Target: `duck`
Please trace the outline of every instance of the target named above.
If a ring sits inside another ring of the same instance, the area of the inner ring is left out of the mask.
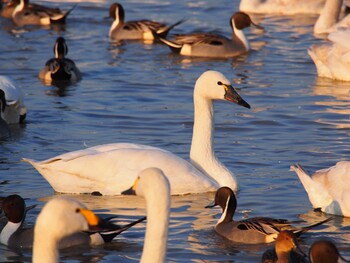
[[[326,0],[324,7],[321,12],[314,26],[314,34],[319,35],[324,34],[328,34],[332,32],[334,32],[340,29],[348,28],[349,30],[350,26],[350,16],[348,15],[347,15],[341,19],[339,18],[343,4],[343,0]]]
[[[34,237],[32,261],[34,263],[59,263],[59,247],[60,243],[63,239],[83,231],[88,231],[92,232],[101,231],[112,231],[117,227],[114,225],[104,221],[96,215],[83,204],[75,199],[62,196],[51,199],[45,204],[36,220],[34,228]]]
[[[7,222],[5,226],[1,231],[0,236],[0,243],[11,248],[32,248],[34,239],[34,231],[33,227],[24,228],[23,225],[25,221],[26,212],[34,207],[26,207],[25,201],[21,196],[14,194],[15,195],[10,195],[5,198],[2,203],[2,208],[6,218],[7,218]],[[118,235],[133,226],[147,219],[144,217],[121,227],[115,226],[115,230],[107,233],[101,232],[97,232],[93,234],[82,232],[77,233],[72,236],[64,238],[60,241],[59,248],[65,248],[77,245],[92,246],[101,245],[105,243],[110,242]]]
[[[25,105],[24,106],[24,101],[21,89],[17,85],[12,78],[8,77],[9,76],[0,75],[0,88],[3,99],[1,113],[1,118],[8,124],[22,123],[25,121],[27,113],[27,109]]]
[[[28,3],[27,7],[30,12],[37,13],[47,13],[50,17],[57,16],[62,14],[62,11],[58,8],[53,8],[34,3]],[[19,4],[20,0],[15,0],[7,1],[5,4],[3,0],[0,3],[2,6],[0,13],[0,16],[11,19],[12,18],[12,14],[16,6]]]
[[[311,177],[300,164],[295,164],[291,165],[291,171],[294,171],[298,176],[302,184],[308,195],[309,200],[314,208],[323,212],[341,216],[350,217],[350,178],[349,174],[350,168],[350,161],[341,161],[332,167],[316,171]]]
[[[182,34],[174,35],[174,39],[170,40],[160,37],[159,39],[169,47],[174,53],[186,56],[198,57],[217,58],[226,58],[238,56],[247,52],[250,50],[250,45],[244,34],[243,29],[254,25],[257,28],[262,29],[264,28],[254,23],[246,13],[240,12],[236,12],[231,16],[230,23],[232,30],[232,38],[230,39],[221,35],[209,33],[202,33]]]
[[[73,82],[81,80],[81,74],[74,61],[66,57],[68,53],[68,47],[64,38],[59,36],[56,40],[54,47],[54,51],[55,57],[48,60],[43,69],[39,73],[38,77],[46,82],[50,83],[54,81],[71,81]]]
[[[110,28],[109,33],[109,37],[113,40],[119,41],[122,40],[146,40],[153,41],[159,36],[166,37],[169,31],[175,27],[183,22],[183,19],[169,26],[159,22],[148,20],[127,21],[127,22],[124,21],[125,17],[125,12],[123,6],[119,3],[113,3],[109,9],[109,17],[114,20]]]
[[[164,263],[165,261],[167,245],[170,210],[171,201],[170,190],[171,187],[168,179],[160,168],[153,167],[149,167],[140,172],[133,185],[127,190],[123,191],[123,195],[136,195],[142,197],[146,200],[147,219],[145,239],[141,258],[140,262],[145,263]]]
[[[292,226],[292,222],[284,219],[277,219],[266,217],[258,217],[250,218],[238,221],[234,221],[233,218],[237,205],[235,194],[231,188],[227,187],[221,187],[216,191],[214,202],[206,206],[206,208],[212,208],[216,206],[220,206],[223,212],[221,217],[215,227],[215,232],[221,236],[229,240],[237,243],[252,244],[270,243],[274,241],[282,230],[291,230],[297,237],[306,232],[312,228],[330,221],[333,218],[329,218],[311,225],[299,228]]]
[[[45,26],[53,24],[61,24],[65,23],[66,18],[75,7],[75,6],[63,13],[57,14],[58,13],[53,14],[42,10],[36,10],[32,8],[28,8],[29,0],[19,0],[12,13],[12,20],[16,26],[35,25],[41,25]]]
[[[307,263],[306,255],[301,249],[298,241],[296,235],[292,231],[288,230],[283,230],[279,232],[279,233],[276,239],[275,248],[267,250],[263,253],[261,262],[264,263]]]
[[[128,143],[115,143],[99,145],[85,149],[69,152],[41,161],[25,158],[21,160],[29,163],[46,179],[56,192],[77,194],[98,192],[103,195],[120,195],[123,190],[134,181],[140,171],[148,167],[158,167],[165,173],[170,182],[172,195],[181,195],[193,193],[201,193],[215,191],[219,186],[227,185],[237,191],[238,185],[235,175],[217,159],[214,152],[213,143],[213,117],[214,111],[213,100],[224,100],[247,108],[251,107],[235,90],[228,79],[219,71],[208,70],[201,74],[196,82],[193,95],[194,105],[194,120],[192,141],[190,153],[190,162],[170,152],[160,148],[140,144]]]
[[[314,242],[311,246],[309,252],[309,256],[310,262],[315,263],[321,263],[325,262],[329,263],[346,262],[350,262],[341,256],[335,244],[330,240],[321,239]]]
[[[239,10],[245,12],[249,13],[264,14],[277,14],[284,15],[305,14],[318,14],[322,11],[324,4],[326,0],[310,0],[306,1],[300,0],[241,0],[239,6]]]
[[[2,117],[2,113],[5,111],[6,103],[5,95],[4,91],[0,89],[0,113],[1,111],[0,118],[0,140],[6,139],[10,137],[11,135],[10,127],[9,126],[6,122]]]

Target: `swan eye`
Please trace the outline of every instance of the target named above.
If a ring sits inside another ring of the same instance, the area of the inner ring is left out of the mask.
[[[80,209],[78,207],[75,212],[78,213],[80,212]]]
[[[217,84],[221,86],[222,85],[224,84],[220,81],[218,81]]]

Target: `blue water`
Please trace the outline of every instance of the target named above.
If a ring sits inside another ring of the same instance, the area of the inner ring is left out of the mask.
[[[298,161],[310,172],[333,165],[340,160],[347,160],[349,153],[349,134],[350,84],[319,78],[306,49],[312,44],[326,42],[313,36],[312,28],[317,16],[252,16],[253,21],[263,26],[266,30],[246,29],[253,51],[234,59],[220,60],[194,59],[173,55],[166,46],[159,44],[152,45],[136,42],[118,46],[109,41],[108,32],[111,21],[106,18],[111,0],[97,3],[81,2],[68,18],[66,27],[62,30],[33,27],[23,29],[14,27],[11,21],[1,19],[0,40],[0,74],[13,77],[23,91],[28,112],[26,124],[11,126],[12,136],[0,142],[0,180],[8,180],[8,184],[0,185],[1,195],[17,193],[28,199],[27,204],[39,204],[28,216],[28,225],[32,225],[45,200],[56,194],[35,169],[19,160],[24,157],[42,160],[65,152],[105,143],[120,142],[136,142],[164,148],[188,159],[192,132],[193,116],[192,91],[197,77],[207,69],[215,69],[225,74],[232,82],[244,99],[252,106],[251,110],[224,102],[215,102],[215,150],[221,161],[237,175],[240,185],[235,220],[252,216],[270,216],[295,220],[302,218],[311,223],[326,217],[314,212],[303,188],[296,175],[288,167]],[[272,245],[245,245],[233,244],[216,235],[213,228],[220,215],[220,210],[203,209],[213,198],[213,193],[173,197],[167,256],[167,262],[259,262],[262,253]],[[186,22],[174,29],[172,33],[183,33],[195,31],[217,31],[230,36],[229,18],[238,8],[238,0],[198,1],[144,1],[134,0],[123,3],[127,20],[147,18],[170,23],[186,18]],[[122,235],[108,246],[82,250],[74,249],[63,251],[61,262],[138,262],[143,247],[144,223]],[[69,49],[69,57],[75,61],[83,75],[83,80],[62,90],[54,86],[46,86],[36,76],[47,60],[53,56],[53,45],[58,35],[65,36]],[[129,221],[145,214],[143,199],[127,197],[105,197],[75,196],[97,212],[120,215],[121,222]],[[305,252],[315,239],[326,236],[334,239],[345,257],[350,258],[350,220],[338,217],[304,236],[301,244]],[[0,245],[0,262],[30,262],[31,251],[12,251]],[[69,9],[73,3],[44,2],[48,5]]]

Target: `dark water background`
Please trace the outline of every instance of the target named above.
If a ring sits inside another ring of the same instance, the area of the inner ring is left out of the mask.
[[[9,180],[8,184],[0,185],[1,195],[17,193],[29,199],[26,203],[39,205],[28,216],[28,224],[32,225],[45,200],[55,194],[47,182],[29,165],[19,161],[24,157],[42,160],[65,152],[105,143],[120,142],[135,142],[165,148],[187,159],[190,147],[193,119],[192,93],[195,79],[208,68],[220,71],[232,80],[239,93],[253,106],[250,110],[223,102],[216,103],[215,149],[218,156],[237,176],[240,184],[236,220],[252,216],[269,216],[296,220],[303,217],[309,224],[326,216],[315,213],[301,184],[294,173],[289,171],[289,166],[297,161],[303,164],[310,172],[333,165],[340,160],[347,160],[349,154],[350,110],[349,83],[317,78],[316,69],[306,51],[311,44],[325,42],[314,37],[311,30],[317,16],[252,16],[253,21],[265,27],[264,31],[249,28],[246,32],[253,49],[250,53],[234,59],[222,60],[190,59],[173,55],[166,46],[160,44],[150,45],[138,42],[119,46],[110,42],[108,32],[111,21],[106,18],[111,1],[81,2],[71,14],[63,31],[37,27],[15,28],[10,21],[1,18],[0,43],[0,74],[11,76],[23,90],[28,113],[25,125],[12,125],[12,137],[0,142],[0,180]],[[173,197],[167,262],[259,262],[262,253],[269,245],[248,246],[230,243],[215,234],[212,228],[220,215],[220,210],[203,209],[213,198],[213,193]],[[170,23],[184,18],[189,19],[172,32],[183,33],[195,31],[216,31],[230,36],[229,19],[233,12],[238,10],[238,1],[142,1],[124,1],[127,20],[146,18]],[[62,252],[62,262],[139,262],[143,244],[144,224],[119,237],[114,243],[107,246],[83,250],[73,249]],[[58,35],[65,36],[69,49],[69,57],[75,61],[83,74],[83,80],[63,90],[43,84],[36,76],[47,59],[53,56],[52,48]],[[97,212],[119,214],[122,221],[128,221],[145,214],[144,201],[139,198],[75,196]],[[305,236],[301,243],[305,252],[314,240],[322,236],[330,237],[336,241],[343,255],[350,259],[350,219],[337,218]],[[12,251],[0,245],[0,262],[13,261],[30,262],[31,251]],[[73,3],[43,2],[48,5],[69,9]]]

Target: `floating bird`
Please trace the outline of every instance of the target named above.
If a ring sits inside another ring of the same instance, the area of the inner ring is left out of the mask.
[[[160,40],[168,46],[175,53],[186,56],[220,58],[234,57],[245,53],[250,50],[250,45],[244,34],[243,29],[252,26],[252,25],[262,30],[263,28],[253,23],[249,16],[242,12],[235,12],[230,19],[230,23],[232,30],[232,38],[230,39],[220,35],[208,33],[202,33],[182,34],[174,35],[174,40],[168,40],[160,37]]]
[[[318,240],[313,243],[309,251],[309,258],[311,263],[331,263],[346,262],[350,262],[342,257],[334,243],[329,240]]]
[[[145,238],[142,256],[140,262],[145,263],[164,263],[165,261],[167,244],[170,209],[171,202],[169,181],[162,171],[157,168],[148,168],[142,171],[141,171],[134,184],[131,188],[122,193],[126,195],[136,195],[145,198],[147,206],[147,221]]]
[[[109,31],[109,37],[114,40],[155,40],[156,36],[166,37],[166,36],[171,29],[183,22],[183,20],[181,20],[172,25],[168,26],[162,23],[149,20],[144,20],[132,21],[124,22],[125,17],[125,13],[124,9],[121,4],[115,3],[110,6],[109,13],[109,17],[114,19]]]
[[[81,74],[79,70],[72,59],[66,58],[68,51],[68,47],[63,37],[58,37],[54,46],[54,50],[55,58],[52,58],[47,61],[43,69],[39,73],[39,78],[43,80],[48,82],[57,81],[77,81],[81,79]]]
[[[81,150],[70,152],[42,161],[36,161],[24,158],[23,160],[33,165],[51,185],[56,192],[73,193],[90,193],[96,191],[104,195],[118,195],[135,180],[139,172],[148,167],[157,167],[164,171],[170,182],[172,194],[177,195],[182,194],[215,191],[219,186],[228,185],[233,189],[237,191],[237,184],[235,176],[216,158],[213,148],[213,100],[225,100],[249,108],[249,104],[241,98],[231,85],[230,81],[222,74],[216,71],[206,71],[197,80],[194,90],[194,122],[192,142],[190,155],[191,163],[170,152],[159,148],[143,145],[128,143],[105,144]]]
[[[292,226],[290,221],[283,219],[277,219],[265,217],[256,217],[238,221],[233,221],[233,216],[236,210],[237,202],[234,192],[228,187],[220,187],[216,193],[214,203],[205,208],[211,208],[219,205],[223,211],[222,215],[215,227],[215,231],[220,235],[234,242],[251,244],[266,243],[273,242],[281,230],[292,230],[295,235],[299,236],[312,228],[325,223],[333,218],[329,218],[318,223],[300,228],[296,228]]]
[[[2,209],[8,221],[0,234],[0,242],[5,245],[11,248],[33,248],[34,229],[30,227],[24,228],[23,226],[25,219],[26,212],[33,207],[26,208],[24,199],[18,195],[10,195],[5,198],[2,203]],[[113,238],[136,224],[145,220],[145,217],[121,227],[115,226],[115,230],[107,233],[102,232],[98,232],[94,234],[90,234],[85,232],[80,232],[65,238],[60,241],[60,248],[64,248],[79,245],[84,245],[88,246],[93,245],[100,245],[106,242],[111,242]]]
[[[288,230],[281,230],[276,239],[275,249],[270,249],[264,252],[261,263],[307,263],[306,255],[301,249],[298,242],[296,237],[292,231]]]
[[[26,117],[27,110],[23,103],[23,96],[20,88],[16,85],[12,79],[6,76],[0,76],[0,90],[4,92],[0,95],[5,98],[2,103],[1,116],[4,121],[9,124],[19,123],[23,123]]]
[[[12,20],[16,26],[35,25],[48,25],[58,23],[65,23],[66,18],[75,7],[75,6],[63,13],[57,14],[58,13],[51,14],[47,12],[33,9],[28,7],[28,0],[19,0],[19,1],[12,13]]]
[[[106,230],[107,231],[114,230],[117,226],[110,223],[106,223],[89,210],[81,203],[73,199],[65,197],[58,197],[49,201],[42,209],[36,221],[34,229],[33,263],[55,263],[59,262],[59,245],[62,239],[66,238],[82,231],[93,231],[93,232]]]
[[[308,195],[310,201],[313,207],[327,213],[350,217],[350,162],[346,161],[342,161],[329,168],[316,171],[311,177],[308,174],[301,165],[295,164],[290,167],[292,171],[296,172]]]

